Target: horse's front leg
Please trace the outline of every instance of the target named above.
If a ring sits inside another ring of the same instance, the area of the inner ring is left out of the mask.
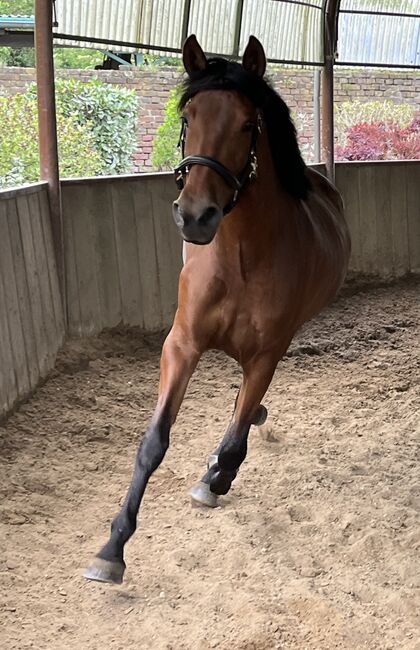
[[[267,414],[266,410],[260,403],[268,388],[277,365],[277,358],[265,355],[252,360],[243,366],[243,381],[236,402],[232,420],[220,445],[209,458],[209,466],[208,470],[201,480],[192,488],[191,493],[193,500],[203,505],[213,507],[217,506],[217,496],[228,492],[241,464],[246,458],[248,433],[252,424],[262,424],[265,420]]]
[[[121,584],[125,567],[123,553],[125,544],[135,531],[138,511],[149,478],[161,463],[168,448],[170,430],[176,418],[186,390],[188,382],[196,366],[200,355],[191,343],[182,340],[182,335],[177,333],[174,327],[163,345],[161,360],[161,370],[158,402],[150,424],[138,448],[131,483],[121,510],[112,522],[110,538],[94,558],[92,563],[83,574],[88,579]]]

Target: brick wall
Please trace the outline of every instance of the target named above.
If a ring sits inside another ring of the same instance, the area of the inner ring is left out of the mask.
[[[96,78],[104,82],[127,87],[135,90],[139,98],[138,145],[134,155],[135,171],[146,171],[151,170],[150,156],[156,131],[163,118],[163,109],[170,90],[181,78],[180,71],[169,67],[160,67],[153,70],[142,68],[101,71],[87,70],[58,70],[56,76],[75,78],[81,80]],[[420,73],[411,72],[384,71],[337,69],[335,73],[335,97],[337,102],[359,99],[366,100],[390,99],[400,103],[408,103],[420,106]],[[308,160],[310,159],[310,149],[313,139],[313,71],[275,68],[271,70],[271,78],[274,86],[297,117],[296,121],[298,129],[300,143]],[[11,94],[22,92],[27,84],[35,79],[34,69],[2,67],[0,71],[0,94]]]

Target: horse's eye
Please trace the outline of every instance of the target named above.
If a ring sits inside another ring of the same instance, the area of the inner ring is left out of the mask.
[[[184,114],[181,118],[182,122],[185,126],[188,126],[188,120],[186,116]]]
[[[244,132],[248,132],[252,131],[255,127],[255,123],[251,121],[248,121],[243,125],[242,130]]]

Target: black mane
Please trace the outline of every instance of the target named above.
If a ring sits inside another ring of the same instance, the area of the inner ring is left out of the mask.
[[[217,89],[236,90],[250,100],[256,108],[261,110],[267,129],[274,164],[279,178],[285,190],[294,197],[300,199],[306,199],[311,185],[305,174],[306,166],[303,160],[298,146],[295,127],[291,118],[289,109],[282,99],[266,80],[252,73],[246,71],[240,64],[221,58],[212,58],[208,60],[206,69],[194,73],[184,81],[179,107],[181,111],[188,101],[200,91]]]

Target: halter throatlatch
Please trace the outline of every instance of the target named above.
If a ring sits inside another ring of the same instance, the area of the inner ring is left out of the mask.
[[[251,145],[247,161],[243,169],[237,177],[230,170],[217,160],[211,157],[196,155],[190,155],[185,157],[185,143],[187,128],[187,121],[183,116],[181,119],[181,128],[178,145],[181,149],[182,155],[182,159],[178,166],[174,168],[175,180],[178,188],[182,190],[185,184],[185,179],[189,172],[191,167],[195,165],[200,165],[208,167],[217,172],[234,191],[233,199],[223,208],[223,215],[231,211],[238,201],[239,193],[251,182],[257,178],[258,166],[256,151],[256,147],[258,136],[261,132],[262,128],[262,118],[260,112],[258,112],[256,122],[253,126],[252,132]]]

